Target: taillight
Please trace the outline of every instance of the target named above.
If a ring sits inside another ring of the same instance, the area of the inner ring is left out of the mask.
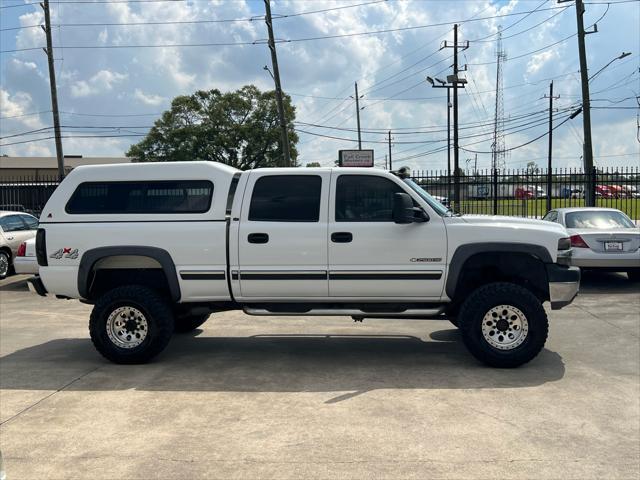
[[[26,253],[26,242],[23,242],[19,245],[16,256],[20,257],[24,257]]]
[[[581,236],[576,234],[577,235],[572,235],[570,238],[571,242],[571,246],[577,248],[589,248],[589,247],[586,242],[585,242]]]
[[[39,266],[48,266],[48,263],[46,249],[46,231],[42,228],[38,228],[36,236],[36,255],[37,261]]]

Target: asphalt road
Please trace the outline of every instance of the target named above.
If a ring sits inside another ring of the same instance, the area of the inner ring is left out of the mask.
[[[551,314],[551,329],[546,348],[532,363],[511,371],[483,367],[467,353],[456,330],[446,321],[365,320],[363,325],[342,317],[263,318],[234,313],[216,314],[195,334],[177,336],[155,363],[139,366],[116,366],[105,361],[94,351],[86,330],[90,307],[74,301],[44,299],[29,293],[20,277],[0,282],[0,444],[8,479],[289,478],[488,478],[637,479],[640,475],[640,292],[621,275],[586,276],[581,294],[572,306]]]

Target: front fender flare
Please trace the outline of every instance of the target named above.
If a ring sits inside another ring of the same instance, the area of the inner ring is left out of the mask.
[[[525,243],[499,242],[485,242],[481,243],[465,244],[458,247],[452,256],[448,271],[445,289],[447,296],[452,299],[454,298],[456,287],[466,261],[473,256],[480,253],[523,253],[534,257],[546,264],[553,263],[553,260],[548,250],[544,246]]]

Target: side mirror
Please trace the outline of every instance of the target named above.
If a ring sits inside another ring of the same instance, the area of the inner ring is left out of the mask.
[[[394,222],[398,224],[405,224],[417,222],[425,222],[429,220],[428,216],[420,207],[415,207],[412,198],[406,193],[394,193],[394,200],[392,217]]]

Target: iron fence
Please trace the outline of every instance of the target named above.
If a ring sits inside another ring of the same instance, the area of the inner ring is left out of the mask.
[[[428,192],[450,203],[453,209],[464,214],[508,215],[535,218],[542,218],[551,208],[576,207],[585,206],[585,193],[590,189],[596,200],[596,206],[616,208],[623,211],[634,220],[640,220],[640,167],[624,167],[612,169],[595,169],[591,172],[585,173],[578,169],[553,169],[550,176],[546,170],[486,170],[471,172],[459,172],[459,203],[455,206],[455,177],[440,171],[413,171],[412,178]]]
[[[640,220],[640,167],[625,167],[612,169],[596,170],[586,174],[578,169],[554,169],[549,177],[546,170],[531,171],[527,170],[487,170],[459,173],[459,203],[455,206],[455,178],[441,171],[413,171],[412,179],[431,194],[439,197],[461,213],[471,214],[504,215],[540,218],[551,208],[585,206],[585,193],[590,187],[596,199],[596,205],[620,209],[634,220]],[[56,177],[23,178],[0,181],[0,210],[20,210],[39,215],[47,201],[59,184]]]
[[[37,179],[29,177],[20,177],[15,179],[0,181],[0,210],[8,210],[23,211],[38,216],[53,193],[59,184],[57,177],[45,177],[39,176]]]

